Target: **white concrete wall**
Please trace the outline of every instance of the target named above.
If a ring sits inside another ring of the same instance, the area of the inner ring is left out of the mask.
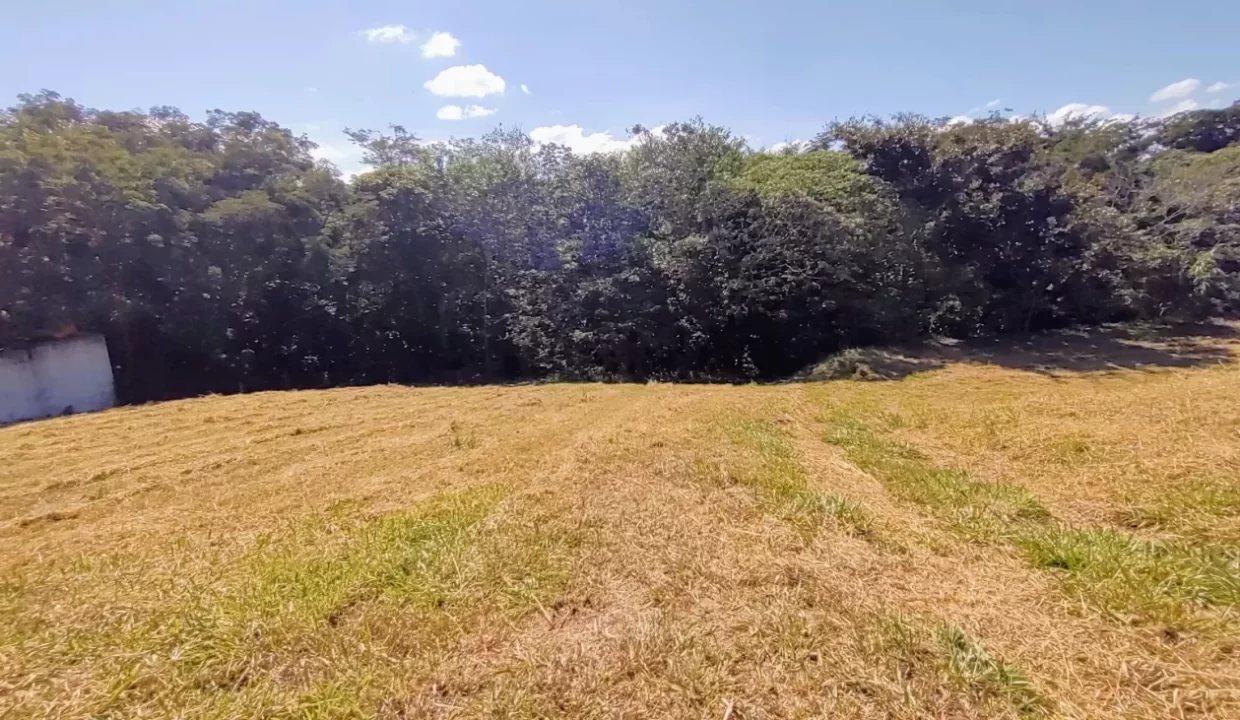
[[[111,407],[116,403],[111,365],[105,340],[102,336],[86,335],[63,340],[50,341],[29,348],[0,351],[0,423],[100,410]]]

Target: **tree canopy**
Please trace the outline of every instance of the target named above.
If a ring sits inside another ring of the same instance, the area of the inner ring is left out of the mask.
[[[1126,319],[1198,318],[1235,312],[1240,294],[1240,107],[1184,113],[1162,121],[1051,124],[994,117],[959,126],[911,115],[832,122],[810,146],[774,153],[751,149],[728,130],[697,119],[652,131],[638,127],[629,150],[581,156],[503,128],[481,138],[424,144],[403,128],[349,131],[371,168],[347,184],[330,164],[312,159],[313,142],[251,112],[212,112],[198,122],[171,108],[121,112],[92,110],[47,91],[25,96],[0,116],[0,345],[12,345],[73,328],[107,334],[122,400],[139,401],[205,393],[387,382],[420,383],[500,381],[529,378],[733,380],[780,377],[842,347],[911,340],[931,334],[989,335]]]

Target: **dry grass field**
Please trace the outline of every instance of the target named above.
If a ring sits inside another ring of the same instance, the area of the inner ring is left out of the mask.
[[[939,348],[888,359],[893,379],[739,386],[567,385],[428,389],[385,387],[209,397],[0,428],[0,717],[9,718],[973,718],[1240,718],[1240,366],[1230,326],[1211,332],[1063,334],[1003,348]]]

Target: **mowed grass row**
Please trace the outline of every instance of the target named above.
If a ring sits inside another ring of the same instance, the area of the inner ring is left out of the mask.
[[[938,466],[918,450],[870,428],[839,408],[832,408],[825,413],[826,440],[844,449],[850,460],[888,485],[894,495],[925,508],[966,537],[1010,543],[1021,550],[1033,565],[1060,573],[1066,587],[1111,617],[1127,621],[1153,621],[1161,624],[1165,633],[1176,637],[1208,620],[1234,624],[1233,612],[1240,604],[1240,548],[1226,543],[1157,536],[1144,538],[1128,530],[1111,527],[1077,527],[1055,520],[1040,500],[1018,483],[976,481],[961,469]],[[1221,488],[1210,491],[1170,492],[1170,499],[1154,513],[1135,513],[1142,518],[1165,516],[1167,507],[1182,507],[1187,515],[1228,515],[1231,509],[1216,500],[1230,490]]]
[[[431,706],[424,689],[444,680],[481,636],[498,643],[563,592],[588,534],[561,501],[520,484],[543,459],[529,448],[543,448],[549,434],[561,442],[583,404],[578,391],[555,405],[570,416],[557,421],[549,411],[541,433],[508,433],[497,448],[503,465],[480,456],[483,433],[496,437],[455,402],[417,397],[415,420],[403,407],[418,392],[358,390],[377,415],[357,422],[354,392],[329,400],[292,394],[210,399],[54,421],[44,434],[36,424],[9,428],[17,452],[49,474],[31,486],[18,472],[4,474],[4,569],[0,597],[1,714],[23,717],[369,717]],[[66,436],[104,445],[92,459],[116,463],[105,471],[85,472],[79,457],[58,464],[32,449],[40,441],[60,442]],[[510,407],[486,420],[493,427],[508,424]],[[98,432],[100,422],[146,433]],[[191,432],[206,417],[218,437]],[[338,463],[333,453],[352,455],[354,463]],[[126,458],[109,452],[130,445]]]
[[[362,518],[343,505],[301,521],[283,531],[263,536],[250,553],[220,571],[222,576],[178,592],[177,582],[144,590],[163,600],[140,610],[124,606],[125,588],[103,582],[81,587],[56,575],[83,574],[127,562],[123,556],[84,558],[25,584],[47,586],[35,597],[24,597],[21,586],[8,588],[5,671],[19,681],[8,689],[20,698],[11,709],[20,714],[70,715],[85,707],[93,714],[174,716],[186,712],[211,717],[280,715],[319,717],[364,716],[392,697],[403,697],[403,679],[433,675],[473,632],[501,633],[563,589],[579,539],[503,487],[487,486],[428,498],[409,511]],[[75,609],[40,618],[41,605],[75,604]]]
[[[862,650],[881,675],[893,679],[901,692],[900,709],[930,716],[943,712],[926,695],[947,694],[960,699],[962,705],[990,716],[1042,717],[1053,707],[1023,670],[991,655],[969,632],[950,622],[932,623],[885,610],[877,615],[851,614],[850,619],[860,630]],[[796,528],[804,538],[829,527],[882,545],[886,539],[877,537],[876,521],[861,504],[821,490],[798,462],[790,434],[778,421],[750,418],[733,418],[721,422],[725,435],[735,444],[749,451],[752,462],[734,469],[734,480],[754,492],[765,510]],[[942,509],[966,505],[957,487],[953,493],[932,477],[908,478],[903,490],[922,500],[934,499],[932,506]],[[860,467],[872,472],[878,468],[859,455],[849,455]],[[912,454],[907,448],[896,451],[896,459]],[[779,415],[778,408],[766,408],[765,415]],[[965,709],[948,705],[955,713]],[[962,507],[970,514],[974,508]]]
[[[0,428],[0,716],[9,717],[409,718],[414,717],[965,717],[1235,717],[1240,711],[1240,638],[1236,625],[1237,577],[1240,370],[1216,359],[1235,345],[1215,338],[1214,362],[1134,368],[1091,362],[1085,371],[1033,369],[997,357],[963,358],[890,383],[848,381],[749,387],[596,385],[455,389],[372,388],[193,400]]]

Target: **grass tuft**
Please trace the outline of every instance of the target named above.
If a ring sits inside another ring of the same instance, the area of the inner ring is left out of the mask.
[[[917,672],[921,666],[925,664],[932,654],[925,644],[923,635],[910,617],[900,614],[880,616],[875,636],[877,643],[876,651],[882,656],[895,660],[897,664],[897,676],[904,677]]]
[[[1040,717],[1046,714],[1050,704],[1026,673],[1016,666],[995,657],[956,624],[943,624],[934,630],[906,614],[881,614],[866,636],[866,651],[886,663],[888,676],[902,691],[908,703],[915,702],[916,696],[943,694],[954,690],[968,696],[970,705],[985,708],[986,716]]]
[[[1236,548],[1145,540],[1108,529],[1077,529],[1062,527],[1047,527],[1021,536],[1016,543],[1036,566],[1060,572],[1069,591],[1085,597],[1116,619],[1128,621],[1156,620],[1174,629],[1185,629],[1197,623],[1196,611],[1226,610],[1240,605],[1240,552]]]
[[[1173,531],[1200,540],[1240,541],[1240,525],[1235,521],[1240,520],[1240,488],[1217,482],[1213,483],[1195,483],[1183,488],[1163,490],[1153,502],[1129,502],[1118,508],[1114,515],[1116,522],[1123,526],[1136,530],[1152,529]]]
[[[462,450],[475,449],[480,445],[480,441],[475,433],[465,428],[463,424],[454,420],[449,424],[449,441],[451,446],[457,450]]]
[[[1025,673],[1018,668],[993,657],[975,640],[956,625],[945,625],[939,629],[937,636],[940,647],[946,652],[948,675],[959,685],[973,690],[983,695],[995,695],[1004,697],[1020,715],[1030,717],[1043,716],[1047,709],[1045,700],[1037,688]]]

